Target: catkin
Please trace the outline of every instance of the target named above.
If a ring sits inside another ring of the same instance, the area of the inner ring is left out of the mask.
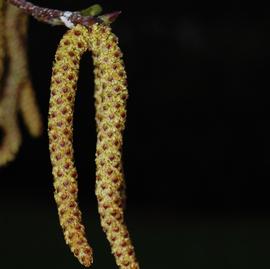
[[[25,79],[22,84],[20,92],[19,101],[19,108],[21,112],[22,117],[27,128],[29,132],[32,137],[37,137],[42,134],[43,128],[42,120],[37,103],[28,68],[24,68],[26,69],[20,71],[25,73]],[[26,14],[22,13],[20,17],[18,18],[18,22],[20,26],[18,30],[24,50],[26,50],[27,44],[27,35],[28,17]],[[27,66],[27,56],[25,52],[22,56],[25,57],[21,60],[25,62],[25,66]]]
[[[4,42],[5,44],[4,38],[5,40],[4,33],[4,0],[0,0],[0,81],[1,81],[3,73],[4,67],[5,49]]]
[[[26,43],[27,25],[27,20],[28,16],[18,8],[8,3],[5,6],[5,18],[3,28],[0,33],[4,35],[4,43],[0,47],[0,67],[1,65],[1,48],[5,45],[8,63],[7,76],[3,82],[3,90],[1,96],[2,98],[0,104],[0,123],[3,133],[3,138],[0,147],[0,166],[14,159],[18,151],[21,144],[21,134],[18,125],[18,110],[20,110],[25,123],[28,128],[31,135],[35,137],[39,136],[42,131],[42,123],[40,113],[39,113],[31,83],[27,65]]]
[[[29,78],[23,84],[21,90],[19,102],[20,108],[24,122],[27,127],[29,132],[32,137],[38,137],[42,134],[43,126],[40,112],[39,111],[36,100],[35,95],[32,84]]]
[[[122,269],[138,269],[139,267],[124,219],[123,205],[124,201],[124,182],[122,162],[122,147],[123,141],[122,134],[125,126],[126,112],[126,101],[128,96],[125,71],[121,53],[116,36],[112,34],[108,26],[97,24],[87,28],[78,25],[64,35],[56,53],[51,82],[51,92],[48,129],[49,133],[50,152],[54,178],[55,196],[58,208],[60,223],[64,231],[65,238],[72,251],[85,266],[89,266],[92,262],[92,252],[85,238],[84,228],[81,222],[81,214],[77,204],[77,174],[73,159],[72,134],[72,126],[75,95],[76,91],[80,58],[87,48],[92,52],[94,65],[95,83],[95,97],[97,132],[98,135],[96,153],[96,194],[98,201],[98,210],[101,217],[101,224],[109,241],[118,266]]]
[[[126,112],[126,101],[128,96],[126,80],[126,75],[123,62],[121,58],[122,54],[118,46],[118,41],[116,36],[111,32],[110,27],[96,24],[92,27],[89,45],[93,53],[93,57],[95,69],[95,92],[96,118],[98,134],[96,153],[96,194],[98,201],[98,208],[101,219],[101,224],[106,234],[109,241],[118,266],[122,269],[135,269],[139,268],[127,228],[124,222],[123,201],[123,187],[122,154],[122,147],[123,141],[122,134],[125,126]]]
[[[24,72],[21,71],[26,69],[25,62],[21,60],[24,56],[25,52],[21,43],[20,37],[17,30],[17,19],[21,15],[21,11],[17,8],[10,4],[6,4],[5,18],[5,22],[4,26],[5,30],[5,35],[7,54],[9,60],[8,73],[3,87],[2,98],[0,105],[0,125],[3,131],[3,137],[0,148],[0,166],[14,159],[21,144],[21,134],[18,126],[17,111],[18,99],[20,88],[24,79]]]
[[[52,72],[50,101],[49,106],[49,120],[48,124],[49,144],[50,154],[53,171],[55,192],[55,198],[58,208],[60,223],[64,232],[66,243],[70,246],[71,250],[74,254],[84,266],[90,266],[92,262],[92,251],[85,237],[85,229],[81,221],[81,213],[78,206],[77,199],[78,188],[76,179],[77,174],[73,159],[73,131],[72,127],[73,121],[73,113],[79,66],[80,59],[83,53],[87,50],[89,34],[87,28],[78,25],[67,32],[63,37],[58,47],[55,57],[55,61]]]
[[[103,130],[102,126],[103,112],[102,114],[103,107],[105,103],[103,103],[104,97],[102,87],[103,83],[100,75],[103,71],[100,69],[100,65],[98,63],[98,57],[99,53],[95,54],[93,52],[92,57],[94,65],[94,72],[95,80],[94,78],[95,86],[94,96],[95,100],[95,115],[97,134],[97,138],[102,137],[107,134]],[[121,181],[122,185],[119,190],[121,194],[122,203],[121,204],[124,210],[126,203],[126,195],[125,191],[126,187],[123,170],[123,163],[121,163]],[[105,88],[105,83],[104,86]]]

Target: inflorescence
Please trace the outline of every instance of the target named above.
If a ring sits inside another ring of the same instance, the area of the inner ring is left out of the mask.
[[[52,72],[49,103],[48,124],[49,147],[55,191],[54,195],[57,206],[60,223],[63,231],[65,240],[73,253],[84,266],[89,267],[93,261],[93,252],[87,240],[77,199],[78,194],[77,173],[74,162],[73,145],[73,119],[74,107],[81,57],[87,51],[91,52],[94,66],[95,88],[94,92],[96,113],[95,117],[97,133],[96,158],[96,194],[102,227],[109,242],[118,267],[122,269],[139,269],[131,239],[124,221],[125,195],[125,184],[122,159],[123,133],[125,127],[126,113],[126,102],[128,97],[127,84],[127,79],[121,51],[118,45],[118,38],[112,33],[110,25],[121,12],[115,12],[99,16],[102,8],[98,5],[94,5],[85,10],[70,12],[39,7],[24,0],[11,0],[7,2],[0,0],[0,75],[2,92],[0,96],[0,126],[4,133],[3,140],[0,147],[0,166],[5,164],[14,159],[21,143],[21,137],[18,125],[18,112],[22,112],[22,117],[32,136],[37,138],[42,132],[42,123],[36,102],[27,65],[26,45],[27,27],[27,13],[40,21],[54,25],[64,25],[70,29],[64,35],[60,42],[56,52]],[[5,61],[9,63],[6,71]]]

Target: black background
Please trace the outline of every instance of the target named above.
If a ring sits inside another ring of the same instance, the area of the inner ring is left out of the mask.
[[[125,172],[127,180],[128,204],[127,219],[142,268],[269,268],[270,216],[269,182],[270,176],[270,133],[269,64],[270,48],[269,35],[270,25],[269,10],[259,4],[229,5],[222,2],[214,3],[189,1],[156,3],[144,1],[99,1],[106,12],[122,9],[122,14],[112,26],[114,32],[119,38],[120,46],[123,51],[129,85],[128,115],[124,149]],[[2,231],[1,249],[2,268],[81,268],[65,246],[59,226],[53,196],[51,168],[49,158],[47,133],[37,140],[30,139],[22,123],[23,144],[16,160],[6,167],[0,169],[1,187],[0,191],[1,211],[0,227]],[[94,116],[93,81],[91,55],[85,55],[82,60],[76,105],[74,128],[74,142],[76,163],[79,175],[80,200],[91,244],[95,249],[95,268],[116,268],[98,222],[94,192],[95,168],[94,159],[96,138]],[[55,51],[59,41],[66,29],[62,27],[52,27],[30,19],[28,46],[30,70],[46,129],[51,69]],[[85,9],[90,3],[69,1],[34,1],[39,5],[66,10]]]

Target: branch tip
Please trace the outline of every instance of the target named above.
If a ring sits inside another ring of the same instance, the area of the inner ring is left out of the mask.
[[[31,3],[25,0],[8,0],[9,3],[19,8],[23,11],[32,16],[39,21],[53,25],[66,25],[69,29],[78,24],[80,24],[85,26],[89,26],[98,23],[110,24],[115,21],[121,12],[119,11],[114,12],[96,17],[102,12],[102,8],[99,4],[95,4],[83,10],[79,11],[63,11],[55,9],[51,9],[38,6]]]

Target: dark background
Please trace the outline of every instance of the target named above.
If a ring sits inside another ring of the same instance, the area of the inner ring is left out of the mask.
[[[122,10],[122,14],[113,25],[113,30],[119,38],[125,61],[129,85],[128,115],[124,149],[125,172],[127,180],[128,206],[126,217],[142,268],[197,268],[269,268],[270,216],[269,182],[270,174],[270,110],[269,88],[270,26],[269,10],[258,2],[244,5],[233,4],[184,1],[167,1],[163,3],[142,1],[99,1],[105,12]],[[0,191],[0,222],[1,236],[0,255],[1,259],[0,268],[81,268],[64,243],[53,198],[52,178],[49,158],[47,134],[36,140],[30,139],[22,123],[23,144],[16,160],[6,167],[0,169],[1,186]],[[97,206],[94,194],[95,168],[94,160],[96,136],[95,132],[92,64],[90,55],[85,55],[82,60],[76,105],[74,128],[74,142],[76,162],[79,174],[80,200],[88,235],[95,252],[95,263],[93,268],[116,268],[107,243],[98,222]],[[30,68],[46,131],[50,79],[52,63],[58,42],[66,29],[62,27],[52,27],[31,19],[28,43]],[[85,8],[90,5],[84,1],[47,1],[34,1],[39,5],[66,10],[73,10]]]

